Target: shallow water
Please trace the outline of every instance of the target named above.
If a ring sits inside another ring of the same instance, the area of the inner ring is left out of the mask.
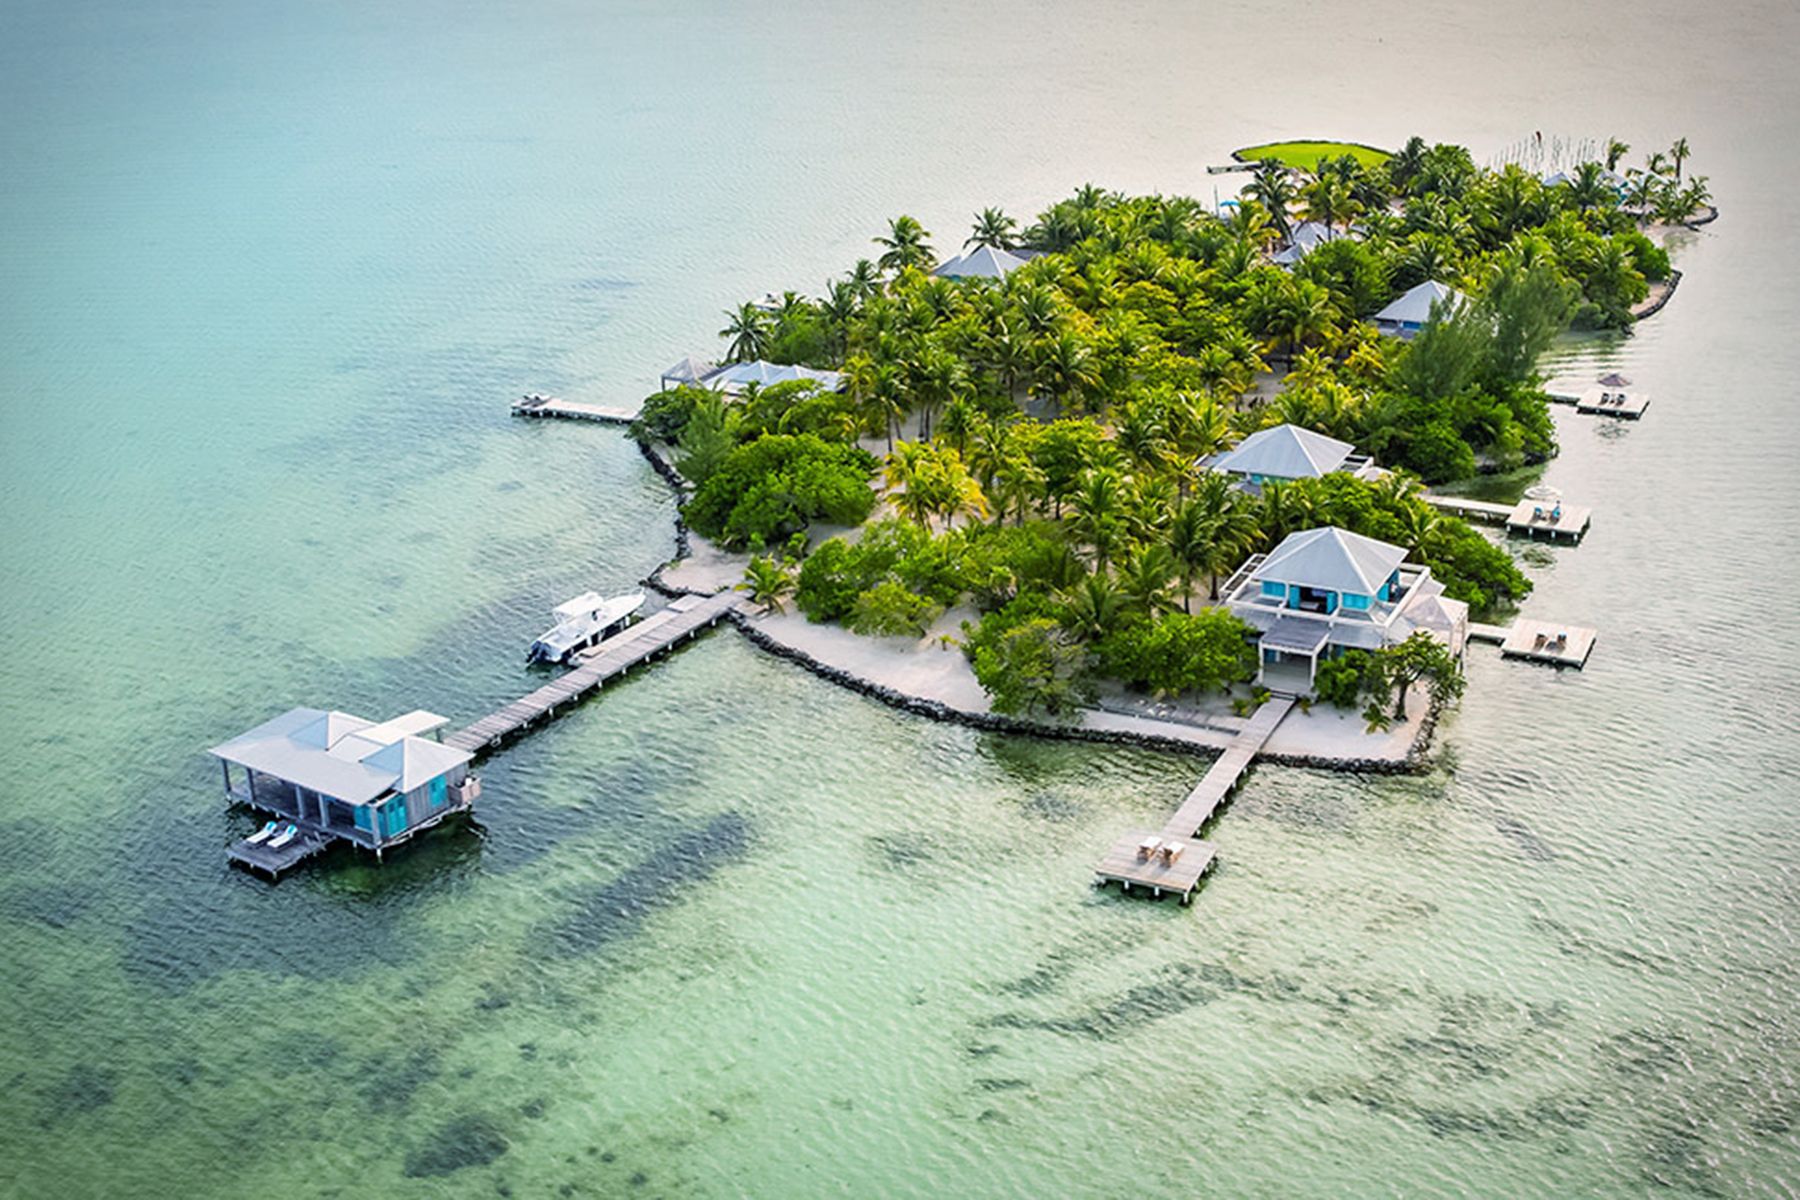
[[[0,512],[0,721],[0,1082],[0,1191],[22,1195],[1061,1194],[1790,1194],[1800,1185],[1795,1016],[1797,634],[1773,605],[1796,588],[1795,305],[1793,13],[1786,7],[1399,9],[1375,19],[1254,7],[931,5],[888,11],[542,4],[520,9],[24,4],[0,12]],[[1534,130],[1655,145],[1686,134],[1727,215],[1681,247],[1676,301],[1631,339],[1570,341],[1557,370],[1620,367],[1656,396],[1638,425],[1558,415],[1564,452],[1543,475],[1597,515],[1580,549],[1523,549],[1539,586],[1526,611],[1603,629],[1588,671],[1555,675],[1479,652],[1431,773],[1383,780],[1261,767],[1215,828],[1223,863],[1190,910],[1086,889],[1092,859],[1122,828],[1161,819],[1201,767],[1191,758],[991,737],[893,714],[717,634],[490,760],[479,824],[433,836],[384,867],[338,855],[271,887],[224,868],[220,848],[246,821],[223,811],[205,746],[296,702],[383,716],[419,705],[468,719],[527,686],[520,653],[555,599],[636,579],[672,549],[668,493],[616,432],[505,416],[520,390],[628,402],[667,361],[708,347],[725,305],[773,286],[815,290],[897,211],[915,211],[945,246],[983,203],[1026,213],[1082,182],[1210,195],[1203,165],[1260,137],[1331,134],[1395,143],[1416,130],[1494,153]]]

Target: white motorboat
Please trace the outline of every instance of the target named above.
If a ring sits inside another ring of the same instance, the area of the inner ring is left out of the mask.
[[[532,643],[527,661],[566,663],[576,654],[623,628],[643,605],[646,598],[642,592],[608,598],[594,592],[588,592],[553,608],[558,623]]]

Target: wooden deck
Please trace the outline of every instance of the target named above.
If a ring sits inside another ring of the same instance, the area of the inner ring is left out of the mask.
[[[1597,630],[1589,627],[1524,619],[1519,619],[1507,631],[1501,650],[1504,657],[1561,666],[1584,667],[1597,638]]]
[[[580,665],[540,688],[444,738],[444,744],[481,754],[538,720],[553,715],[558,708],[578,702],[602,685],[717,623],[731,609],[744,600],[737,592],[729,591],[706,597],[685,597],[581,654]]]
[[[1551,520],[1549,514],[1557,508],[1558,502],[1526,499],[1514,504],[1497,503],[1460,497],[1423,493],[1422,498],[1437,509],[1468,520],[1503,525],[1511,533],[1579,543],[1591,524],[1592,509],[1584,506],[1562,504],[1559,518]]]
[[[1185,905],[1217,853],[1212,843],[1195,840],[1196,833],[1212,817],[1295,703],[1293,697],[1275,696],[1262,705],[1214,763],[1158,834],[1139,832],[1124,836],[1105,856],[1096,868],[1096,883],[1119,882],[1126,892],[1136,885],[1149,888],[1156,897],[1167,891],[1180,895]],[[1143,854],[1145,838],[1181,846],[1181,854],[1171,862],[1164,862],[1161,853]]]
[[[637,418],[639,410],[570,401],[538,395],[528,395],[513,403],[511,409],[513,415],[537,418],[556,418],[595,421],[614,424],[628,424]]]
[[[1629,420],[1641,419],[1650,404],[1649,394],[1619,389],[1609,389],[1596,386],[1583,391],[1575,402],[1576,411],[1581,414],[1609,416]],[[1605,397],[1618,397],[1618,403],[1608,402]]]
[[[336,839],[336,835],[307,825],[289,844],[274,850],[265,843],[253,844],[244,838],[227,847],[227,855],[230,862],[264,874],[273,880],[306,859],[323,851]]]

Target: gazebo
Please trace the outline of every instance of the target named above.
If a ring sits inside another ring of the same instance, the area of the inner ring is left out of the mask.
[[[756,360],[722,367],[708,375],[701,381],[701,386],[732,395],[741,394],[750,384],[766,387],[780,383],[804,380],[816,382],[823,391],[838,391],[843,383],[843,375],[838,372]]]
[[[718,365],[700,360],[692,356],[687,356],[663,372],[660,377],[661,386],[664,391],[674,387],[703,384],[706,379],[719,370]]]

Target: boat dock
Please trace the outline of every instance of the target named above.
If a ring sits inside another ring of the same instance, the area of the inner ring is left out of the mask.
[[[639,410],[569,401],[536,394],[528,394],[511,405],[512,415],[537,418],[556,418],[593,421],[614,424],[629,424],[637,418]]]
[[[1598,631],[1591,627],[1521,618],[1509,627],[1471,622],[1468,627],[1469,640],[1499,644],[1503,657],[1552,665],[1579,668],[1584,666],[1597,639]]]
[[[1274,696],[1263,704],[1218,758],[1159,833],[1139,830],[1126,834],[1106,854],[1096,868],[1096,884],[1116,882],[1128,893],[1134,884],[1149,888],[1155,897],[1172,891],[1186,904],[1216,856],[1216,846],[1195,836],[1222,804],[1296,701],[1291,696]]]
[[[1503,525],[1509,533],[1579,543],[1591,524],[1592,508],[1553,501],[1525,499],[1513,505],[1428,493],[1421,494],[1423,499],[1437,509],[1468,520]]]
[[[710,596],[686,596],[579,655],[580,665],[549,683],[445,738],[443,744],[477,754],[484,753],[538,720],[553,715],[558,708],[576,703],[604,684],[714,625],[744,598],[729,590]]]
[[[1593,386],[1580,391],[1546,390],[1546,394],[1552,402],[1573,406],[1580,414],[1610,416],[1628,420],[1636,420],[1642,418],[1650,403],[1650,396],[1645,393],[1601,386]]]

